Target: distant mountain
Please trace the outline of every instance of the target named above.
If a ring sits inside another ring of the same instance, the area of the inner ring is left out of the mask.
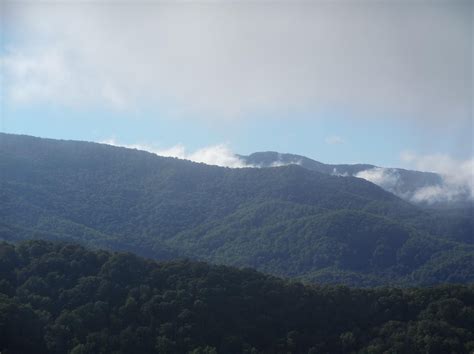
[[[348,176],[352,176],[364,178],[374,183],[405,200],[426,206],[426,200],[416,200],[416,191],[420,191],[422,188],[439,187],[444,183],[442,177],[437,173],[415,171],[398,168],[384,168],[368,164],[325,164],[300,155],[288,154],[269,151],[267,152],[257,152],[247,156],[239,155],[239,158],[243,160],[246,164],[261,167],[271,167],[295,164],[310,170],[332,175]],[[462,195],[454,202],[448,203],[438,202],[429,204],[431,206],[443,207],[452,206],[465,206],[468,202],[468,195]]]
[[[272,168],[229,169],[158,156],[147,152],[93,143],[53,140],[0,133],[0,237],[12,241],[29,238],[64,239],[98,247],[132,251],[148,257],[163,259],[186,257],[242,267],[252,267],[269,273],[314,281],[360,285],[399,284],[432,284],[442,282],[468,282],[474,279],[473,223],[471,214],[462,215],[422,210],[363,179],[322,173],[294,165]]]

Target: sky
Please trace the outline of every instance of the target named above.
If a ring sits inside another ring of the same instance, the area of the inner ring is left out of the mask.
[[[473,0],[325,0],[303,1],[296,0],[132,1],[26,1],[0,0],[0,131],[54,138],[103,142],[146,149],[164,154],[194,159],[201,154],[247,154],[257,151],[277,151],[304,155],[326,163],[369,163],[382,166],[415,168],[442,172],[462,164],[472,180],[474,126],[473,121]]]

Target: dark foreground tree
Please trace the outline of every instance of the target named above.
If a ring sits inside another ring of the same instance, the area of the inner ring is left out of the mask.
[[[243,270],[188,261],[158,263],[127,254],[92,251],[76,245],[31,241],[15,245],[0,243],[0,352],[7,353],[259,353],[469,353],[474,350],[474,287],[453,285],[419,289],[382,288],[378,289],[354,289],[337,286],[310,286],[288,282],[250,270]]]

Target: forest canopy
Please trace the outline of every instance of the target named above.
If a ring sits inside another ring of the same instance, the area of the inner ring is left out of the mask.
[[[472,211],[430,211],[414,206],[371,183],[360,178],[335,176],[312,171],[295,165],[275,168],[249,168],[233,169],[194,163],[189,161],[162,157],[146,152],[93,143],[44,139],[0,133],[0,168],[2,175],[0,186],[0,239],[8,241],[31,239],[65,240],[103,249],[127,251],[158,260],[186,258],[239,267],[250,267],[266,273],[321,283],[334,283],[355,286],[424,286],[443,283],[468,283],[474,281],[474,235]]]
[[[98,250],[93,251],[74,244],[28,241],[15,244],[0,243],[0,349],[2,353],[232,353],[290,352],[295,353],[471,353],[474,349],[474,285],[446,285],[427,288],[399,289],[395,288],[353,289],[342,286],[305,285],[261,274],[253,270],[209,265],[201,262],[187,261],[157,262],[141,258],[129,253],[114,253]]]

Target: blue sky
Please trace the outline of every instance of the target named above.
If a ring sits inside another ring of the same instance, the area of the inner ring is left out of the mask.
[[[430,142],[420,138],[419,132],[423,127],[414,128],[410,122],[372,119],[356,120],[332,113],[316,119],[309,113],[298,113],[298,117],[252,117],[236,122],[230,121],[216,122],[195,118],[191,119],[170,117],[156,110],[151,110],[140,112],[120,112],[97,108],[85,109],[76,109],[44,104],[24,107],[5,105],[1,123],[2,132],[25,134],[51,138],[93,141],[105,141],[111,139],[126,145],[137,144],[150,145],[160,149],[164,149],[180,144],[192,151],[211,145],[228,144],[232,151],[241,154],[268,150],[301,154],[324,162],[339,163],[350,163],[365,162],[386,166],[400,166],[400,153],[404,151],[414,151],[424,154],[447,152],[464,158],[470,156],[462,154],[467,150],[456,146],[456,136]]]
[[[94,141],[114,140],[117,144],[150,146],[164,150],[181,143],[188,151],[225,143],[231,151],[241,154],[269,150],[301,154],[324,162],[337,163],[365,162],[385,166],[404,165],[400,157],[406,150],[421,156],[443,155],[458,160],[472,159],[472,41],[472,6],[469,1],[410,2],[397,6],[383,0],[376,6],[369,1],[331,3],[321,2],[308,8],[308,3],[286,2],[273,6],[260,1],[224,5],[220,2],[174,6],[151,2],[146,6],[127,4],[123,6],[51,2],[25,3],[7,2],[2,15],[0,118],[0,129],[4,132],[55,138]]]

